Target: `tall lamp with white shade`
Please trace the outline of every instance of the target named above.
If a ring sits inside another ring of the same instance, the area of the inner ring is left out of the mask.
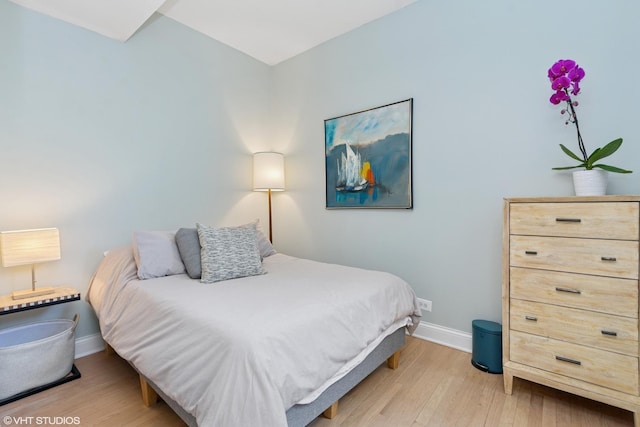
[[[0,252],[1,262],[3,267],[10,267],[24,265],[32,265],[32,286],[30,290],[12,292],[12,299],[21,299],[54,293],[55,289],[50,287],[36,288],[35,265],[40,263],[58,260],[61,258],[60,251],[60,247],[59,232],[57,228],[46,228],[42,229],[38,229],[7,231],[0,232]]]
[[[284,191],[285,187],[284,166],[284,157],[282,153],[272,152],[258,152],[253,154],[253,191],[268,191],[269,219],[269,239],[272,243],[272,219],[271,196],[271,191]]]

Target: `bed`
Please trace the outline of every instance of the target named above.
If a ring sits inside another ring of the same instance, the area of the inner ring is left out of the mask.
[[[333,403],[387,359],[389,366],[396,365],[406,332],[413,332],[421,314],[415,293],[406,282],[392,274],[303,259],[277,253],[263,239],[256,227],[238,232],[250,236],[245,242],[216,240],[216,250],[236,252],[240,245],[258,253],[259,266],[256,274],[206,282],[208,244],[200,233],[202,278],[192,278],[189,269],[180,272],[175,253],[163,259],[157,250],[150,251],[146,268],[141,258],[141,244],[128,245],[110,250],[102,260],[90,284],[86,297],[98,316],[102,335],[106,343],[138,371],[147,401],[157,392],[188,425],[215,426],[304,426],[326,410],[336,409]],[[177,234],[165,233],[165,243],[173,252]],[[161,272],[159,276],[145,277],[148,265]],[[178,247],[177,252],[183,265],[189,265],[188,258]],[[169,275],[161,268],[173,262]],[[220,259],[214,256],[214,264],[220,264]],[[206,229],[215,233],[219,228]]]

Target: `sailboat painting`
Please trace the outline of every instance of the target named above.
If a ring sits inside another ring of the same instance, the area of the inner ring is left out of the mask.
[[[326,209],[349,208],[412,208],[411,158],[412,142],[412,98],[402,101],[330,119],[325,120],[325,160],[326,182]]]

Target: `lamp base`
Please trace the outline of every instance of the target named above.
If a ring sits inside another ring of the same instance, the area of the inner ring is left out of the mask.
[[[13,292],[11,296],[13,300],[16,300],[29,298],[44,295],[51,294],[55,292],[55,288],[51,287],[44,287],[31,290],[17,291]]]

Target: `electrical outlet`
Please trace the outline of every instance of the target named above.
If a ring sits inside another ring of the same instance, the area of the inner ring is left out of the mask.
[[[432,301],[420,298],[418,298],[418,300],[421,310],[428,311],[426,312],[431,312],[432,310]]]

